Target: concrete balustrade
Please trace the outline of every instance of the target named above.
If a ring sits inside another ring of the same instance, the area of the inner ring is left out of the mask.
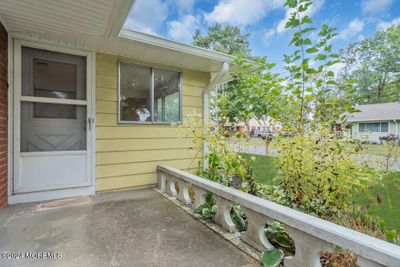
[[[336,246],[353,251],[357,256],[357,262],[362,267],[374,267],[381,266],[400,267],[400,247],[384,241],[335,224],[281,205],[211,181],[175,168],[164,166],[157,166],[159,190],[177,198],[185,205],[190,205],[192,201],[189,195],[189,185],[193,190],[195,195],[192,207],[196,207],[205,202],[205,196],[208,192],[212,193],[217,206],[217,212],[212,221],[230,233],[237,229],[230,216],[230,209],[238,203],[247,216],[248,227],[245,232],[240,233],[240,238],[246,243],[261,252],[273,247],[264,234],[265,226],[276,220],[282,224],[289,235],[294,241],[296,249],[294,256],[288,256],[284,258],[284,266],[297,267],[309,266],[314,267],[321,266],[319,254],[323,251],[332,251]],[[178,193],[176,189],[176,183],[178,183]]]

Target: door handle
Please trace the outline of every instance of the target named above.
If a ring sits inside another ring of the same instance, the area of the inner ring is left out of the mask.
[[[88,127],[90,132],[92,129],[92,124],[94,128],[95,120],[94,118],[89,118],[87,119],[88,121]]]

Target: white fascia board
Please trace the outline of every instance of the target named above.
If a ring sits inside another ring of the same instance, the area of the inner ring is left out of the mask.
[[[129,29],[123,29],[119,32],[119,37],[132,40],[137,41],[151,45],[158,46],[169,49],[209,59],[225,63],[230,63],[234,58],[233,56],[218,52],[207,49],[186,44],[166,39],[161,37],[148,34]]]
[[[109,20],[107,29],[105,35],[109,37],[117,37],[125,22],[128,16],[131,9],[134,5],[136,0],[116,0],[111,16]]]

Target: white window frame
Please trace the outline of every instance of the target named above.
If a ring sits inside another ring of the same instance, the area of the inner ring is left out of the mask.
[[[183,100],[182,91],[183,75],[182,71],[170,68],[166,68],[129,61],[123,60],[118,60],[118,95],[117,99],[118,105],[118,124],[135,124],[144,125],[142,124],[149,125],[164,125],[181,124],[182,120],[182,104]],[[121,119],[121,108],[120,104],[121,94],[120,90],[121,90],[120,82],[121,74],[121,63],[131,64],[139,67],[143,67],[150,68],[151,71],[150,78],[151,79],[150,84],[151,117],[151,121],[147,121],[143,122],[139,121],[127,121]],[[179,74],[179,83],[178,87],[179,97],[179,122],[160,122],[154,121],[154,79],[154,70],[164,70],[176,72]]]

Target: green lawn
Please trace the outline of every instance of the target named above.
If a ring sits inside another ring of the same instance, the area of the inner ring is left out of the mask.
[[[366,144],[362,146],[364,147],[363,148],[362,153],[367,154],[383,156],[385,153],[385,145],[373,144]]]
[[[273,157],[269,157],[261,155],[256,155],[246,154],[242,153],[241,156],[247,160],[252,168],[254,172],[255,180],[260,183],[267,184],[274,184],[273,178],[277,175],[277,169],[275,165],[275,160]],[[251,157],[255,157],[255,161],[251,160]]]
[[[370,189],[368,194],[364,194],[356,198],[356,202],[361,205],[367,208],[370,214],[378,216],[385,221],[385,223],[388,229],[395,229],[400,231],[400,181],[399,183],[400,172],[394,172],[389,175],[385,177],[383,183],[384,187],[378,185]],[[378,196],[381,198],[382,201],[380,205],[377,200]]]
[[[372,215],[378,216],[385,221],[385,223],[388,229],[396,229],[400,232],[400,184],[399,180],[400,172],[394,172],[383,179],[384,187],[378,185],[370,189],[368,194],[364,194],[360,196],[356,197],[356,203],[367,208],[368,212]],[[240,154],[246,159],[247,159],[254,172],[256,181],[265,184],[274,184],[273,178],[276,176],[277,172],[274,162],[274,158],[260,155]],[[378,194],[381,199],[381,204],[378,204],[377,198]],[[255,162],[249,159],[254,156],[255,158]]]

